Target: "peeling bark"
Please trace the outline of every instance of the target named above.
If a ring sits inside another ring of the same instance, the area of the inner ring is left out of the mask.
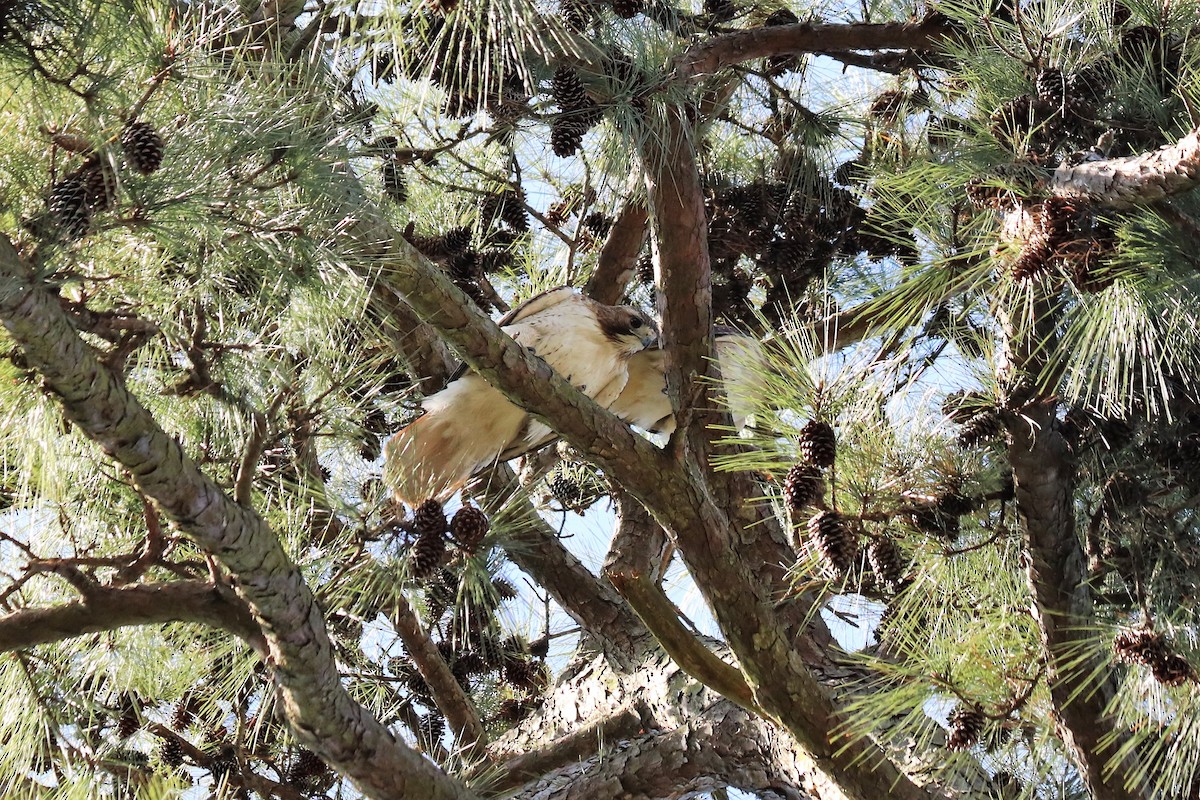
[[[0,319],[62,404],[67,417],[132,474],[139,489],[158,504],[193,541],[212,554],[233,576],[238,594],[249,604],[265,636],[272,672],[286,716],[299,740],[352,780],[367,797],[448,800],[471,797],[466,790],[396,738],[364,708],[353,701],[342,686],[321,615],[311,591],[274,534],[258,514],[235,503],[185,455],[177,440],[165,433],[117,375],[100,363],[94,351],[83,342],[54,298],[38,286],[7,238],[0,237]]]
[[[786,798],[841,798],[841,794],[815,771],[786,734],[703,687],[666,658],[652,651],[642,653],[638,671],[618,676],[600,659],[577,663],[573,671],[547,699],[541,711],[495,744],[497,752],[508,750],[515,753],[552,749],[554,741],[568,741],[574,730],[607,725],[612,736],[584,759],[575,751],[510,796],[522,800],[680,797],[681,793],[732,786],[752,791],[774,791]],[[635,714],[641,728],[621,727],[618,719],[631,723]],[[886,788],[882,787],[876,797],[886,796]]]
[[[1155,202],[1169,196],[1192,190],[1200,183],[1200,129],[1195,129],[1175,143],[1164,146],[1153,152],[1128,157],[1089,161],[1074,165],[1064,162],[1055,172],[1049,190],[1055,196],[1084,198],[1102,207],[1123,208]]]

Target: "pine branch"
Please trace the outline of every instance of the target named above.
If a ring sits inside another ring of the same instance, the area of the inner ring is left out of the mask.
[[[1200,185],[1200,127],[1192,131],[1175,143],[1164,146],[1152,152],[1129,157],[1090,161],[1072,165],[1065,161],[1056,170],[1048,189],[1053,196],[1083,198],[1104,208],[1125,208],[1146,204],[1189,191]]]
[[[1036,396],[1026,387],[1026,402],[1019,416],[1005,415],[1010,437],[1008,456],[1013,472],[1016,508],[1023,522],[1029,561],[1028,578],[1047,663],[1047,683],[1059,725],[1058,733],[1088,789],[1095,798],[1122,800],[1139,796],[1126,788],[1125,781],[1138,774],[1136,765],[1121,759],[1114,771],[1105,748],[1120,747],[1121,737],[1106,709],[1117,690],[1114,676],[1099,657],[1094,639],[1094,596],[1088,580],[1088,559],[1077,535],[1074,498],[1078,475],[1074,457],[1056,422],[1055,402]],[[1045,354],[1054,350],[1054,315],[1044,297],[1022,329],[1010,322],[1006,326],[1008,355],[1018,380],[1041,373]]]
[[[497,794],[502,794],[563,766],[592,756],[613,742],[631,737],[647,726],[647,711],[636,704],[627,704],[612,714],[560,737],[541,747],[522,752],[498,765],[493,764],[475,771],[472,776],[485,780],[488,773],[498,768],[502,771],[500,777],[486,782],[488,790]]]
[[[681,623],[677,609],[653,578],[657,570],[651,562],[649,550],[642,545],[657,538],[653,534],[662,532],[640,505],[626,494],[619,493],[613,496],[618,506],[618,527],[610,551],[613,555],[605,565],[605,574],[638,615],[673,660],[691,676],[739,706],[755,714],[766,715],[755,704],[752,692],[741,672],[718,657]]]
[[[473,702],[460,685],[436,646],[422,626],[419,619],[403,594],[397,593],[394,599],[390,616],[392,624],[429,689],[438,708],[445,716],[455,734],[458,744],[472,760],[482,755],[487,742],[487,736]]]
[[[634,275],[637,256],[646,240],[648,221],[647,213],[642,203],[630,200],[619,212],[610,229],[599,254],[596,267],[584,290],[592,298],[602,303],[616,304],[625,293]]]
[[[808,53],[871,50],[929,50],[947,35],[948,29],[943,20],[936,16],[919,22],[872,24],[868,23],[838,24],[807,23],[756,28],[723,35],[693,45],[675,60],[672,76],[675,81],[689,83],[727,67],[765,56]]]
[[[495,322],[476,308],[448,277],[400,236],[393,235],[378,278],[400,291],[419,316],[437,330],[465,363],[510,400],[543,419],[557,433],[607,471],[623,475],[628,482],[649,492],[664,484],[664,473],[674,471],[665,454],[556,373],[547,363],[513,341]],[[380,239],[365,232],[373,242]]]
[[[630,654],[638,650],[637,642],[645,638],[647,632],[619,595],[605,582],[595,576],[561,542],[522,491],[511,468],[506,465],[499,465],[476,482],[472,489],[483,494],[485,511],[493,515],[506,505],[517,505],[508,510],[514,517],[505,547],[509,558],[543,587],[571,618],[600,643],[605,654],[616,664],[631,670]]]
[[[225,588],[203,581],[189,580],[175,582],[142,584],[120,587],[91,587],[85,600],[40,608],[25,608],[0,617],[0,652],[47,644],[98,632],[115,630],[129,626],[187,622],[197,623],[224,630],[243,639],[261,651],[266,649],[263,634],[246,605]]]
[[[665,109],[665,119],[643,138],[642,153],[653,234],[656,246],[656,285],[658,290],[662,346],[666,355],[665,368],[666,383],[677,425],[670,447],[678,451],[686,439],[699,461],[706,462],[711,423],[720,422],[720,412],[711,411],[715,406],[710,397],[713,344],[712,291],[705,208],[695,150],[694,134],[685,109],[675,105]]]
[[[214,554],[236,580],[239,594],[248,602],[266,635],[269,657],[291,727],[299,739],[350,778],[366,796],[458,800],[471,795],[394,736],[362,706],[352,700],[340,683],[332,650],[313,594],[265,521],[253,511],[237,505],[186,456],[177,440],[165,432],[119,378],[99,362],[93,350],[82,341],[53,297],[38,286],[8,239],[0,236],[0,319],[62,404],[67,417],[132,474],[139,489],[158,504],[198,546]]]

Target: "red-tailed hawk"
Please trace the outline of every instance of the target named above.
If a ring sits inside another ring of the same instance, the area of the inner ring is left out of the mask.
[[[609,406],[609,410],[631,424],[653,433],[672,433],[676,425],[666,390],[665,369],[665,352],[655,348],[636,353],[629,361],[629,377],[618,399]],[[730,410],[735,428],[742,428],[749,413],[747,403],[759,393],[760,375],[765,368],[761,346],[757,340],[727,326],[716,326],[714,331],[716,359],[721,375],[721,387],[725,405]]]
[[[483,466],[517,457],[555,439],[554,432],[507,399],[480,376],[466,372],[464,364],[445,388],[423,400],[423,415],[393,436],[386,445],[385,477],[399,499],[412,506],[428,498],[447,499]],[[657,331],[653,320],[632,307],[602,305],[565,286],[531,298],[505,315],[498,323],[510,336],[538,356],[597,403],[606,407],[616,400],[626,383],[630,357],[657,342]]]

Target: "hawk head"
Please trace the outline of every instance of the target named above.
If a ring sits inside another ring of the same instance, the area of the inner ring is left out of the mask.
[[[630,306],[610,306],[598,304],[596,310],[597,321],[605,336],[617,346],[626,357],[642,350],[656,346],[658,342],[658,331],[655,322],[646,314]]]

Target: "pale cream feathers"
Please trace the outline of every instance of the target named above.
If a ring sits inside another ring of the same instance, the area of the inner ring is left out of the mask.
[[[443,500],[464,485],[471,475],[490,463],[516,457],[554,439],[553,432],[510,401],[478,375],[465,373],[451,381],[446,388],[423,400],[424,414],[389,440],[386,447],[385,477],[400,500],[412,506],[430,497]],[[618,397],[627,382],[629,358],[657,341],[654,323],[632,307],[601,305],[566,286],[540,294],[515,308],[500,321],[501,328],[599,404],[608,408]]]
[[[664,370],[665,354],[661,349],[648,349],[633,356],[629,362],[629,377],[621,394],[609,408],[614,414],[633,425],[653,433],[672,433],[675,429],[675,422],[666,389]],[[715,347],[724,403],[731,413],[735,429],[745,425],[750,400],[760,391],[760,376],[765,368],[760,342],[727,326],[717,326],[715,330]]]

